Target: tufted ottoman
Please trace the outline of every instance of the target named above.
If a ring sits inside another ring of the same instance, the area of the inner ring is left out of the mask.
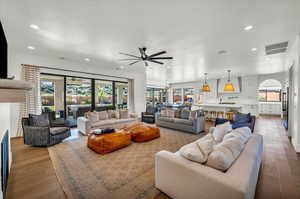
[[[87,146],[91,149],[98,153],[103,155],[127,146],[131,144],[131,134],[125,131],[119,131],[117,132],[108,134],[100,135],[90,134],[88,137],[88,139]]]
[[[131,133],[131,139],[136,142],[144,142],[152,140],[156,138],[160,137],[160,130],[158,127],[150,125],[147,125],[143,123],[135,123],[137,124],[130,125],[122,129],[124,130]]]

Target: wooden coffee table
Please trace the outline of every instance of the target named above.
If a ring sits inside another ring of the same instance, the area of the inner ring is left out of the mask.
[[[128,132],[124,131],[120,130],[122,131],[117,131],[113,133],[98,135],[91,133],[88,137],[88,139],[87,146],[91,149],[98,153],[103,155],[114,151],[125,147],[131,144],[131,134]]]

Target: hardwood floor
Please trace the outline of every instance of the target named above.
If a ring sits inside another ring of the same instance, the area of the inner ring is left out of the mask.
[[[262,167],[256,193],[256,199],[278,199],[300,199],[300,156],[296,154],[290,143],[285,131],[281,124],[281,118],[264,116],[258,118],[255,131],[263,135],[264,137],[264,150]],[[17,199],[22,198],[26,199],[49,198],[54,199],[65,198],[65,195],[58,182],[49,156],[47,148],[39,148],[27,146],[24,145],[22,138],[17,138],[11,140],[12,146],[13,162],[9,179],[7,198],[10,199]],[[161,193],[156,199],[167,199],[168,197]],[[75,132],[71,139],[75,139],[79,136]]]

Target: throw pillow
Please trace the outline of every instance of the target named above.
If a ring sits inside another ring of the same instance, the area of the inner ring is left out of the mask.
[[[216,118],[215,124],[217,125],[222,124],[226,122],[228,122],[228,120],[226,119],[220,118]]]
[[[171,109],[167,109],[167,117],[174,118],[175,116],[175,110]]]
[[[120,110],[115,110],[115,117],[116,119],[120,119]]]
[[[189,118],[189,120],[195,120],[197,117],[197,110],[193,110],[195,111],[190,111]]]
[[[107,111],[102,111],[98,112],[99,121],[100,120],[107,120],[109,118],[108,113]]]
[[[163,117],[167,117],[168,115],[167,116],[167,111],[168,110],[164,109],[162,111],[161,109],[160,116]]]
[[[181,116],[181,111],[182,110],[178,109],[176,110],[175,111],[175,118],[180,118]]]
[[[115,118],[116,117],[115,114],[115,110],[107,110],[108,118],[109,119]]]
[[[235,118],[234,121],[236,122],[240,122],[249,123],[251,120],[251,115],[250,113],[246,114],[240,113],[239,112],[235,114]]]
[[[232,129],[235,129],[243,127],[249,127],[250,129],[250,123],[246,122],[233,122],[232,125]]]
[[[205,163],[207,160],[209,154],[213,149],[213,145],[214,141],[213,137],[206,137],[206,139],[200,139],[195,142],[192,143],[184,146],[179,150],[179,153],[185,158],[192,161],[201,163]]]
[[[220,142],[224,139],[223,138],[225,135],[226,134],[231,131],[232,131],[232,127],[230,123],[231,122],[227,122],[223,124],[221,124],[216,126],[213,132],[213,135],[216,141],[216,142]]]
[[[43,114],[39,115],[29,114],[29,122],[31,126],[42,127],[46,127],[50,126],[49,117],[48,119],[48,114]]]
[[[181,119],[185,119],[188,120],[190,115],[190,111],[185,109],[182,109],[181,112]]]
[[[119,110],[120,118],[121,119],[128,119],[129,115],[128,114],[128,110]]]
[[[95,122],[99,120],[98,112],[87,112],[86,114],[86,118],[88,118],[91,122]]]

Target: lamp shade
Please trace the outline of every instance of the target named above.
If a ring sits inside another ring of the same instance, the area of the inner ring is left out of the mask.
[[[235,91],[235,89],[232,83],[230,82],[228,82],[225,84],[224,91],[230,91],[228,92],[232,91],[231,92]]]
[[[201,92],[210,92],[210,88],[208,84],[205,84],[203,85],[201,90],[203,91]]]

